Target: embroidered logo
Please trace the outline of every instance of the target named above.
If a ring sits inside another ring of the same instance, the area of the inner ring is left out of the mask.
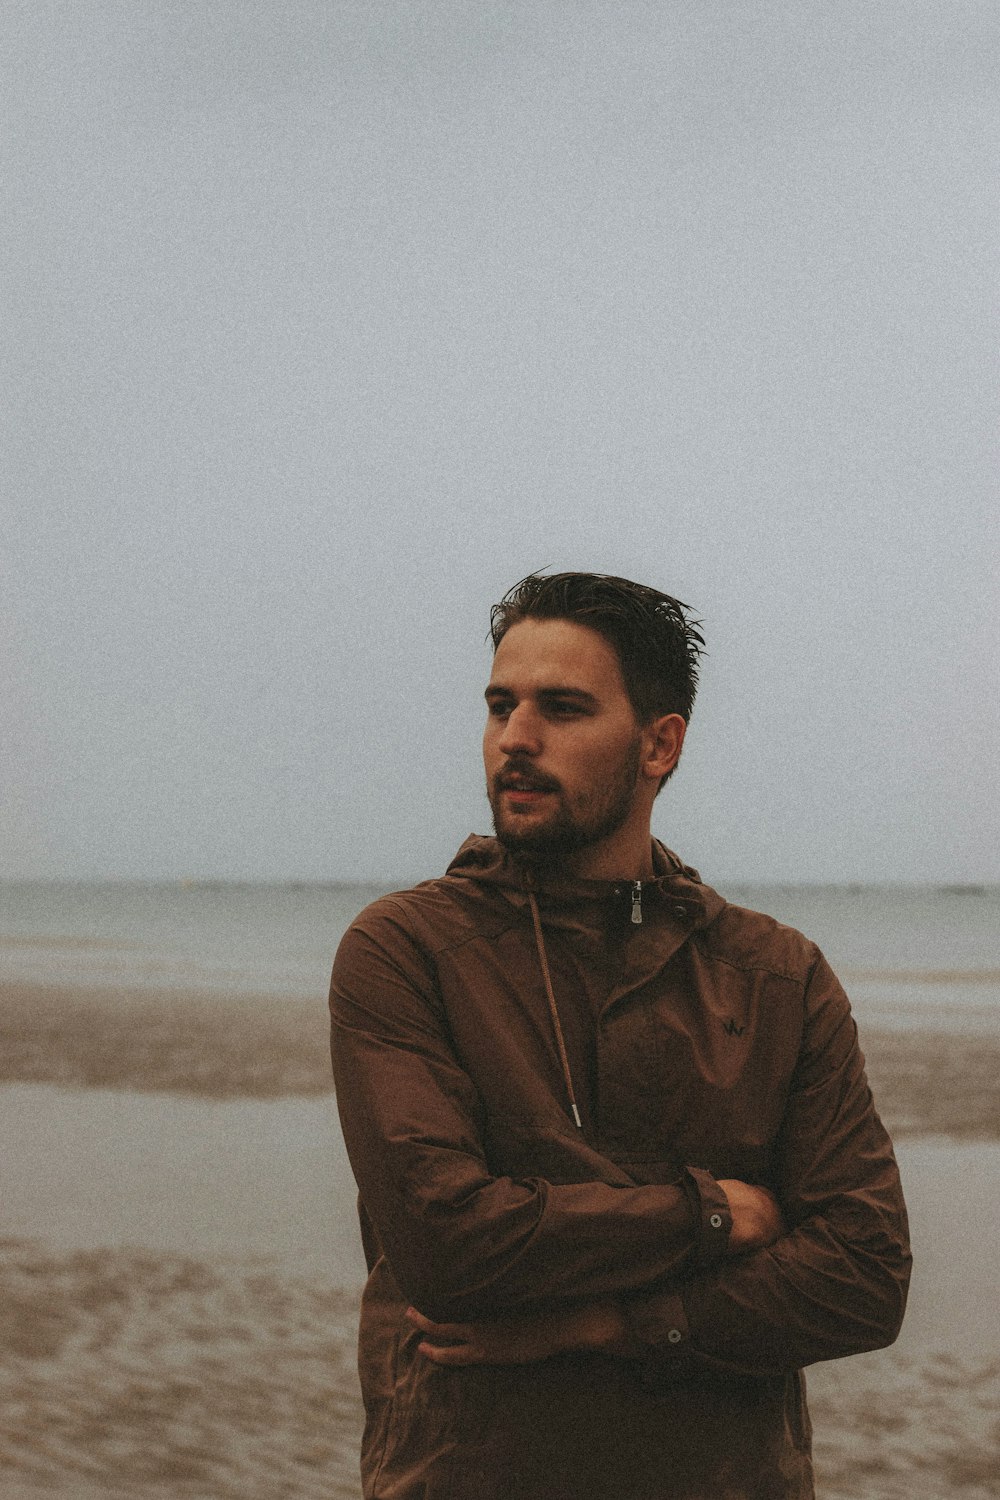
[[[745,1030],[745,1026],[738,1026],[732,1017],[723,1024],[723,1029],[728,1035],[737,1037],[742,1036]]]

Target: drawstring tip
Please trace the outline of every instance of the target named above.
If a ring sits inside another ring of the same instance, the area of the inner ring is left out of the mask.
[[[582,1129],[582,1122],[577,1105],[574,1101],[571,1106],[574,1119],[578,1128]]]

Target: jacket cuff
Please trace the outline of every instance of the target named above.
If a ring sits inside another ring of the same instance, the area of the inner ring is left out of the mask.
[[[727,1255],[732,1218],[725,1192],[714,1177],[703,1169],[688,1167],[685,1171],[686,1184],[698,1215],[698,1226],[693,1268],[699,1271],[715,1265]]]
[[[622,1304],[630,1344],[640,1368],[640,1377],[644,1384],[652,1386],[667,1384],[689,1373],[692,1361],[690,1329],[681,1296],[675,1292],[661,1292],[633,1299]]]

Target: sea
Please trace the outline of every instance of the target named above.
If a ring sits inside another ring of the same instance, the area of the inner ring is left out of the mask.
[[[198,991],[203,993],[321,997],[326,994],[332,958],[342,933],[358,911],[393,885],[285,883],[226,883],[188,881],[171,883],[113,883],[30,882],[0,883],[0,981],[75,987]],[[819,945],[846,986],[859,1019],[884,1027],[996,1032],[1000,1027],[1000,885],[847,886],[719,884],[727,900],[767,913],[801,930]]]

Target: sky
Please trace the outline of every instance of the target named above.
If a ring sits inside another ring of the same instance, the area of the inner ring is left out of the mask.
[[[576,569],[627,575],[678,596],[702,619],[709,652],[681,766],[656,805],[653,831],[712,881],[962,883],[1000,880],[997,406],[1000,8],[988,0],[270,0],[4,0],[0,7],[3,289],[0,616],[0,870],[9,879],[415,880],[439,874],[469,831],[489,832],[480,756],[489,607],[528,571]]]

